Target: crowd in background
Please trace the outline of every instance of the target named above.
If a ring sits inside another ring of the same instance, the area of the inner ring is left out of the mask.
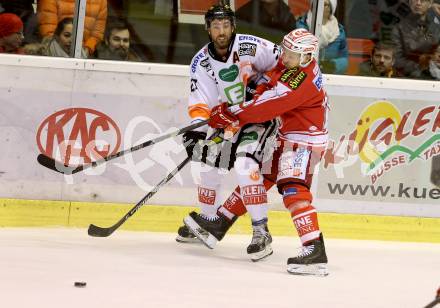
[[[355,74],[366,76],[416,78],[421,79],[440,80],[440,0],[397,0],[391,1],[333,0],[324,0],[324,9],[320,41],[319,63],[324,73],[337,74],[347,74],[350,59],[349,36],[368,31],[365,38],[374,42],[369,59],[357,65]],[[205,40],[203,25],[184,25],[178,21],[177,10],[173,5],[174,1],[164,1],[160,3],[154,0],[136,1],[151,9],[152,14],[159,16],[168,16],[167,22],[159,22],[157,18],[148,24],[139,22],[140,18],[129,22],[124,10],[131,1],[105,0],[87,0],[85,18],[82,57],[109,60],[143,61],[188,64],[193,53],[200,48],[199,43]],[[8,53],[62,57],[72,57],[71,51],[75,0],[0,0],[0,53]],[[278,43],[282,34],[295,28],[303,28],[310,29],[312,14],[310,10],[295,16],[289,1],[277,0],[250,0],[236,10],[238,32],[258,35]],[[360,12],[364,14],[363,23],[354,22],[350,25],[351,12]],[[162,42],[155,38],[162,36]]]
[[[19,0],[13,1],[1,0],[0,27],[0,52],[7,53],[61,57],[71,57],[75,4],[75,0],[40,0],[36,3],[32,0]],[[93,58],[109,60],[119,60],[142,61],[130,48],[130,35],[128,23],[124,19],[116,18],[108,18],[107,5],[107,0],[88,0],[85,15],[83,39],[82,58]]]

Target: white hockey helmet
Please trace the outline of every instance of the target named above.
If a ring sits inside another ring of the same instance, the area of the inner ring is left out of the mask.
[[[296,29],[284,36],[282,43],[282,47],[290,51],[301,54],[301,66],[306,67],[311,61],[311,60],[306,63],[302,63],[303,61],[304,55],[311,54],[312,58],[317,56],[317,53],[319,49],[319,41],[317,37],[305,29]]]

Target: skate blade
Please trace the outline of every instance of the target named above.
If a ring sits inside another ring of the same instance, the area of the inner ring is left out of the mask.
[[[195,220],[190,216],[186,216],[183,221],[184,223],[195,236],[206,246],[211,249],[212,249],[216,246],[217,240],[215,237],[199,226]]]
[[[297,275],[318,276],[323,277],[328,275],[329,273],[326,263],[318,263],[316,264],[307,265],[297,264],[288,264],[287,266],[287,270],[290,274]]]
[[[175,240],[180,243],[190,243],[188,244],[195,243],[193,244],[201,243],[199,239],[196,237],[183,237],[178,235]]]
[[[273,251],[270,245],[267,245],[265,249],[259,252],[254,253],[250,254],[249,255],[251,259],[251,261],[256,262],[257,262],[273,254]]]

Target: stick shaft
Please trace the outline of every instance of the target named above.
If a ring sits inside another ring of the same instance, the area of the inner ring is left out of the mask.
[[[144,142],[138,145],[132,147],[110,155],[106,157],[93,162],[75,167],[69,166],[64,165],[47,156],[43,154],[39,154],[37,158],[38,162],[42,165],[54,171],[64,174],[74,174],[82,171],[89,168],[97,166],[108,161],[136,151],[170,138],[180,135],[188,131],[190,131],[207,124],[207,120],[206,120],[182,128],[176,131],[170,133],[164,134],[155,138]]]
[[[158,190],[172,179],[182,168],[186,166],[191,159],[192,158],[188,157],[183,161],[172,171],[163,179],[128,212],[115,224],[107,228],[99,227],[92,224],[89,226],[88,233],[90,236],[101,237],[106,237],[110,235],[117,229],[127,220],[138,211],[140,207],[144,205],[151,197],[155,195]]]

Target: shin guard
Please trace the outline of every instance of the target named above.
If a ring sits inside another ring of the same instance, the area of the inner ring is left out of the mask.
[[[319,238],[320,233],[316,209],[311,204],[312,196],[309,190],[306,186],[295,184],[283,186],[283,202],[286,208],[290,211],[293,222],[303,245],[315,239]]]

